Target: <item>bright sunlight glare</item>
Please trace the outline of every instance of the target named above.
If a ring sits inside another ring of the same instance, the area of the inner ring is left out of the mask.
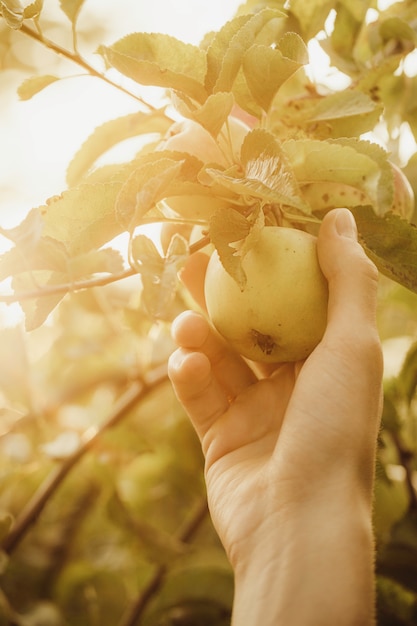
[[[44,204],[47,198],[62,192],[66,186],[66,167],[75,153],[95,127],[107,121],[137,110],[137,101],[94,78],[79,75],[79,69],[75,65],[72,72],[77,77],[59,81],[28,101],[19,101],[16,90],[27,76],[18,70],[3,71],[0,75],[0,190],[1,224],[2,228],[11,228],[19,224],[31,208]],[[117,4],[112,0],[86,0],[78,21],[80,29],[91,27],[92,22],[97,24],[97,45],[101,43],[110,44],[130,32],[139,31],[167,33],[189,43],[198,44],[207,32],[220,28],[222,24],[232,17],[241,0],[212,0],[209,4],[203,0],[155,0],[150,3],[143,0],[120,0]],[[22,313],[19,305],[0,305],[0,319],[3,324],[13,325],[21,321]],[[40,45],[36,59],[40,67],[39,73],[59,73],[55,67],[50,69],[51,58]],[[50,2],[44,10],[51,18],[65,23],[65,18],[59,8],[58,2]],[[9,248],[7,239],[0,237],[0,254]],[[24,56],[26,49],[23,34],[20,48],[14,52]],[[88,59],[92,64],[96,63],[94,58]],[[70,48],[71,41],[64,43]]]

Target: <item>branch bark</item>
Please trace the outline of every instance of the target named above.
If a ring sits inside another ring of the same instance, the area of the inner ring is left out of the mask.
[[[165,580],[168,569],[165,564],[156,567],[153,575],[146,586],[119,622],[118,626],[136,626],[143,615],[146,608],[149,602],[162,586]],[[199,504],[192,516],[176,534],[175,538],[179,541],[186,544],[191,542],[196,533],[208,515],[208,509],[206,497]]]
[[[142,380],[134,382],[120,398],[113,408],[109,416],[98,430],[88,430],[84,435],[83,441],[79,448],[60,465],[50,473],[17,518],[10,532],[3,541],[2,548],[6,553],[10,554],[15,550],[30,528],[36,521],[50,499],[70,472],[85,455],[92,450],[103,434],[121,422],[132,408],[146,397],[158,386],[168,380],[166,364],[152,371]]]
[[[19,31],[30,37],[54,52],[59,55],[76,64],[87,72],[91,76],[98,78],[113,87],[140,102],[148,111],[155,110],[153,106],[138,96],[117,83],[108,78],[105,74],[101,73],[92,66],[82,57],[78,53],[74,53],[66,49],[52,41],[46,38],[38,32],[23,23]]]

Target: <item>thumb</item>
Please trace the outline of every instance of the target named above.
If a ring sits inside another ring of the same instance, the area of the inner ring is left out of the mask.
[[[328,282],[329,288],[328,323],[326,335],[335,333],[356,337],[364,333],[376,333],[376,314],[378,271],[373,263],[366,255],[362,247],[358,242],[356,225],[352,213],[347,209],[334,209],[327,214],[323,220],[318,236],[317,247],[319,262],[322,270]]]

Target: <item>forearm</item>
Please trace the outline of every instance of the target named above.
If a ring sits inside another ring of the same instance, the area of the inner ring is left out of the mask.
[[[343,507],[340,515],[334,515],[327,509],[306,512],[297,518],[288,519],[288,523],[280,521],[274,531],[270,531],[253,555],[252,562],[237,564],[235,570],[235,598],[232,626],[322,626],[371,626],[374,622],[374,546],[370,515]]]

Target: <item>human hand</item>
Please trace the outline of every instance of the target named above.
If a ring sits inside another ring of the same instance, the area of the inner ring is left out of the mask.
[[[315,567],[314,554],[329,555],[334,566],[343,569],[347,577],[343,587],[359,574],[350,567],[354,551],[343,555],[337,566],[333,554],[348,537],[368,554],[368,563],[359,579],[372,599],[372,540],[370,526],[375,450],[381,410],[382,357],[375,319],[377,282],[377,272],[356,240],[356,229],[348,210],[335,210],[326,215],[319,233],[317,245],[320,265],[329,283],[328,325],[322,341],[304,362],[281,365],[267,376],[232,352],[212,329],[204,317],[194,312],[183,313],[174,323],[173,336],[180,347],[170,358],[169,372],[177,396],[189,415],[201,441],[204,454],[208,499],[212,518],[239,581],[254,581],[257,572],[274,562],[283,589],[289,593],[293,582],[288,574],[294,569],[293,580],[297,577],[293,551]],[[202,304],[203,256],[195,256],[184,272],[183,281]],[[319,589],[309,589],[305,605],[325,601]],[[330,590],[327,574],[321,584]],[[356,626],[370,621],[345,621]],[[291,621],[286,614],[287,623],[311,623],[306,621]],[[306,535],[302,525],[313,527]],[[369,616],[370,607],[361,610]],[[320,625],[331,623],[321,618]]]

